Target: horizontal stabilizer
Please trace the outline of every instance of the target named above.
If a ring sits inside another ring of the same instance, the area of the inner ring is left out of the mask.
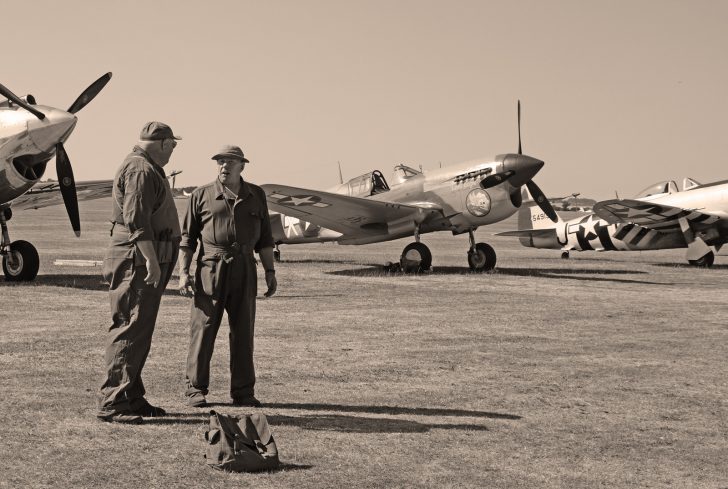
[[[544,229],[518,230],[514,231],[508,231],[494,234],[497,236],[520,237],[543,238],[547,238],[552,236],[556,236],[556,230],[553,228],[546,228]]]

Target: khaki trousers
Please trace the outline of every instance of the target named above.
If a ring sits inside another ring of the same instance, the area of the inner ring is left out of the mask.
[[[106,340],[107,345],[104,358],[105,372],[99,396],[99,414],[111,414],[129,411],[138,408],[146,392],[142,379],[142,371],[149,353],[161,298],[172,274],[176,261],[160,264],[161,278],[157,287],[144,283],[144,278],[147,274],[146,266],[135,265],[135,258],[118,248],[119,257],[115,258],[112,250],[106,258],[104,274],[110,285],[109,291],[112,321]]]
[[[253,359],[254,347],[254,329],[257,287],[256,263],[252,254],[237,255],[230,263],[223,265],[223,260],[199,260],[196,275],[196,290],[191,309],[190,332],[190,346],[187,360],[186,375],[188,396],[198,392],[208,394],[210,364],[213,352],[215,340],[221,322],[223,308],[227,313],[230,330],[229,334],[230,352],[230,394],[233,399],[246,397],[254,395],[255,371]]]

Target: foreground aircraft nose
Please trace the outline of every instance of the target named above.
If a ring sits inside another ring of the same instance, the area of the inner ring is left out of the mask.
[[[54,150],[57,143],[65,141],[72,131],[76,124],[77,120],[76,116],[72,114],[62,110],[46,107],[39,107],[46,116],[44,120],[33,119],[28,122],[28,130],[30,138],[40,152],[50,153]]]
[[[533,178],[544,165],[544,162],[535,158],[526,155],[518,154],[509,154],[504,155],[503,166],[505,172],[513,172],[509,180],[514,187],[518,187],[525,184]]]

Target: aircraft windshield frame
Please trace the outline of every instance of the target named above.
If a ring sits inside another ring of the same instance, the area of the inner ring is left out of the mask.
[[[659,195],[671,193],[678,192],[677,184],[672,180],[667,180],[649,186],[636,194],[635,199],[644,198]]]

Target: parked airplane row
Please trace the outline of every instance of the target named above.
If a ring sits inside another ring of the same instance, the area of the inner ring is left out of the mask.
[[[686,259],[691,265],[711,267],[714,262],[715,255],[728,240],[728,181],[715,182],[703,185],[690,178],[685,178],[681,192],[674,181],[665,181],[652,185],[641,192],[633,199],[614,199],[596,203],[592,213],[566,221],[559,218],[557,224],[547,221],[537,206],[524,206],[519,212],[519,230],[505,232],[498,235],[519,237],[521,244],[528,247],[562,250],[562,258],[569,258],[569,251],[636,251],[687,248]]]
[[[475,243],[474,231],[482,226],[501,221],[520,211],[524,227],[507,235],[520,237],[523,245],[559,249],[563,251],[595,249],[654,249],[687,247],[690,264],[711,266],[715,253],[728,239],[728,182],[699,185],[691,179],[681,193],[671,181],[635,199],[605,201],[594,204],[594,214],[575,221],[562,221],[533,179],[545,164],[542,160],[522,154],[519,101],[518,108],[518,152],[498,155],[492,159],[478,159],[426,173],[404,165],[395,166],[395,176],[390,186],[380,171],[375,170],[325,191],[275,184],[263,185],[271,212],[278,257],[278,245],[328,241],[356,245],[392,240],[413,235],[414,240],[401,251],[400,264],[405,271],[421,271],[431,268],[432,258],[430,250],[421,240],[421,234],[438,231],[469,235],[467,262],[473,271],[491,271],[496,266],[496,253],[488,243]],[[6,280],[31,280],[37,275],[39,260],[37,250],[27,241],[10,241],[7,222],[12,215],[10,206],[40,207],[63,200],[75,234],[80,235],[77,188],[83,200],[110,195],[110,180],[75,184],[69,159],[63,146],[76,124],[76,113],[93,99],[112,77],[109,72],[90,85],[67,110],[37,104],[33,96],[19,97],[1,84],[0,93],[8,99],[0,104],[0,223],[2,229],[1,252]],[[39,184],[48,163],[55,155],[58,177],[58,184]],[[523,199],[530,194],[532,206]]]

